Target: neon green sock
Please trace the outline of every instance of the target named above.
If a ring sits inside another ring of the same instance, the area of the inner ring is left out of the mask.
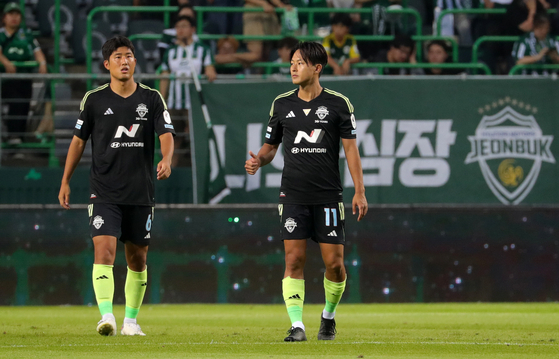
[[[132,271],[129,267],[128,270],[125,285],[125,299],[126,303],[125,312],[125,318],[136,319],[137,316],[144,297],[147,286],[147,266],[142,272],[138,272]]]
[[[302,322],[303,307],[305,294],[305,283],[304,279],[294,279],[290,277],[285,277],[282,282],[282,288],[284,300],[286,305],[288,314],[290,318],[292,324],[296,322]]]
[[[333,282],[324,277],[324,283],[326,302],[325,306],[324,311],[330,313],[335,314],[336,308],[340,301],[343,293],[345,289],[347,277],[343,282]],[[330,317],[326,319],[331,319]]]
[[[114,293],[114,284],[113,265],[93,264],[92,280],[97,302],[101,315],[109,314],[113,312],[112,304]]]

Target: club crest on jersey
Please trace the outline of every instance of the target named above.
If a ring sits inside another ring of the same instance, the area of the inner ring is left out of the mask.
[[[96,229],[100,229],[104,222],[103,218],[100,216],[96,216],[93,220],[93,225]]]
[[[329,112],[325,106],[320,106],[315,113],[318,117],[318,118],[322,120],[323,119],[329,114]]]
[[[145,120],[147,119],[143,117],[148,113],[148,109],[146,105],[144,104],[139,104],[136,110],[136,111],[140,117],[135,119],[139,120]]]
[[[291,233],[292,233],[297,226],[297,224],[294,219],[290,217],[290,218],[287,219],[284,226],[290,234]]]

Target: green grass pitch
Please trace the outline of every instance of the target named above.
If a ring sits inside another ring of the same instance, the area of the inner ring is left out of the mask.
[[[101,337],[95,330],[99,315],[96,307],[74,306],[48,307],[0,307],[0,358],[281,358],[559,358],[559,303],[486,304],[371,304],[351,305],[342,303],[337,312],[338,336],[334,342],[318,342],[316,338],[322,305],[305,305],[304,314],[308,341],[301,343],[284,343],[283,339],[290,323],[283,305],[146,305],[142,307],[138,320],[147,337]],[[123,306],[114,306],[118,325],[122,323],[124,310]]]

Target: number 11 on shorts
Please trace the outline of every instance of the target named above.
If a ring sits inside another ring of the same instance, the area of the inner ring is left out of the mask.
[[[336,208],[324,208],[325,214],[325,226],[331,226],[331,218],[330,213],[332,214],[333,224],[334,227],[338,226],[337,225],[337,213]]]

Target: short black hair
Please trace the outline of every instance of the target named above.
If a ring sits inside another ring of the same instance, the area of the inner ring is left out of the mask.
[[[192,27],[196,27],[196,21],[193,17],[187,16],[179,16],[176,21],[175,23],[175,27],[177,23],[181,21],[188,21]]]
[[[316,42],[308,41],[302,41],[297,44],[291,51],[290,58],[292,59],[295,52],[299,50],[302,58],[305,63],[310,63],[313,65],[321,64],[322,66],[321,74],[328,61],[328,57],[327,53],[322,44]]]
[[[437,45],[443,48],[445,52],[449,53],[449,47],[446,41],[442,40],[434,40],[428,43],[426,48],[428,52],[430,50],[431,46],[436,45]]]
[[[108,61],[110,57],[117,49],[121,47],[125,47],[129,48],[134,55],[135,51],[134,46],[130,40],[126,37],[118,35],[106,41],[102,47],[102,51],[103,59]]]
[[[548,24],[550,24],[550,20],[548,16],[545,14],[539,14],[535,16],[534,15],[533,26],[535,28]]]
[[[184,8],[188,8],[192,10],[195,15],[197,14],[196,10],[194,8],[191,4],[182,4],[184,5],[180,5],[178,9],[177,14],[181,12]]]
[[[280,49],[285,47],[286,48],[293,49],[298,43],[300,41],[293,37],[285,37],[278,41],[278,45],[277,48]]]
[[[331,21],[331,25],[336,25],[340,24],[345,26],[349,28],[351,28],[352,24],[352,20],[350,16],[348,14],[342,13],[337,13],[332,17]]]
[[[406,35],[396,35],[394,39],[391,43],[390,46],[395,48],[408,47],[412,49],[412,52],[415,47],[415,43],[411,38],[410,36]]]

